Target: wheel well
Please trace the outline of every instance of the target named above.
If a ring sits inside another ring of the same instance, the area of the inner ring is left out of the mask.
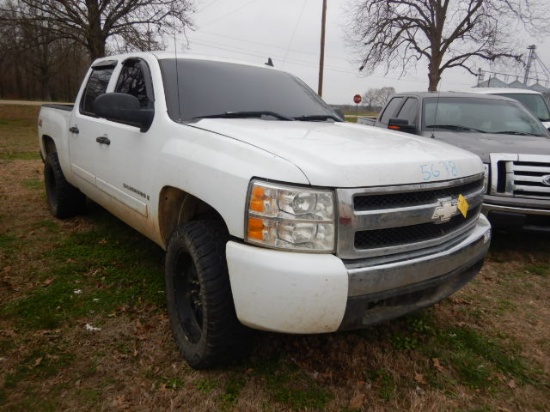
[[[222,217],[213,207],[194,196],[174,187],[164,187],[160,193],[159,202],[159,227],[161,235],[165,245],[167,244],[170,237],[176,228],[182,224],[197,220],[205,220],[218,219],[223,221]]]
[[[50,153],[57,152],[56,146],[54,141],[50,136],[44,135],[42,138],[44,150],[44,157],[47,157]]]

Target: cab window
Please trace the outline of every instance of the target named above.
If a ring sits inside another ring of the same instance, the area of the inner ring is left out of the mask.
[[[416,126],[417,120],[418,106],[418,102],[416,98],[409,97],[405,102],[399,111],[399,113],[395,117],[403,120],[407,120],[408,124],[412,126]]]
[[[88,80],[80,105],[80,112],[84,114],[94,116],[94,111],[92,106],[95,98],[101,94],[105,93],[114,69],[114,65],[107,65],[105,66],[92,67],[92,72]]]
[[[404,98],[402,97],[393,97],[387,105],[380,119],[380,123],[384,124],[388,124],[390,118],[392,118],[396,117],[395,113],[396,114],[398,109],[402,103]]]
[[[139,100],[141,108],[153,108],[153,101],[152,84],[149,69],[146,63],[140,59],[131,59],[124,62],[123,67],[119,76],[115,90],[115,92],[129,94],[134,96]]]

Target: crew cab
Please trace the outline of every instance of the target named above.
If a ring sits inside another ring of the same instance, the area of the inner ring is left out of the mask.
[[[483,209],[494,227],[505,230],[550,231],[550,135],[539,120],[532,115],[523,105],[512,99],[495,95],[450,92],[442,93],[419,92],[395,94],[388,102],[374,123],[378,127],[393,129],[427,137],[446,142],[468,150],[480,156],[485,166],[487,185]]]
[[[49,207],[54,216],[65,219],[81,212],[88,197],[166,250],[165,278],[168,313],[175,340],[188,363],[194,368],[208,368],[226,360],[245,357],[251,346],[250,329],[299,334],[325,333],[365,327],[434,304],[468,283],[479,272],[490,243],[490,224],[480,213],[484,188],[484,167],[476,155],[440,142],[390,131],[347,124],[299,78],[275,68],[209,58],[157,53],[135,53],[101,58],[91,65],[73,106],[46,105],[40,110],[38,134]]]

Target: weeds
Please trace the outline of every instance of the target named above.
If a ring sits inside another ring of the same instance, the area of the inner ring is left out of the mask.
[[[544,236],[495,236],[484,271],[462,291],[434,307],[397,320],[359,331],[315,337],[291,337],[271,333],[261,340],[255,356],[242,366],[204,372],[190,370],[178,353],[169,332],[163,292],[163,250],[92,203],[88,216],[61,221],[48,216],[36,144],[36,109],[0,105],[0,331],[0,411],[115,410],[246,410],[246,406],[260,411],[443,410],[486,411],[509,410],[545,410],[550,402],[550,335],[548,331],[550,244]],[[349,404],[356,391],[364,391],[365,404]],[[86,323],[98,328],[93,333],[85,330]]]

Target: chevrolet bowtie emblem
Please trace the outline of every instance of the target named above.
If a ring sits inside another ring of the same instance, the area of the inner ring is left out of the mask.
[[[448,221],[457,213],[458,209],[457,204],[452,202],[451,199],[447,201],[440,201],[440,205],[436,207],[432,216],[432,220],[438,221],[435,223],[443,223]]]

